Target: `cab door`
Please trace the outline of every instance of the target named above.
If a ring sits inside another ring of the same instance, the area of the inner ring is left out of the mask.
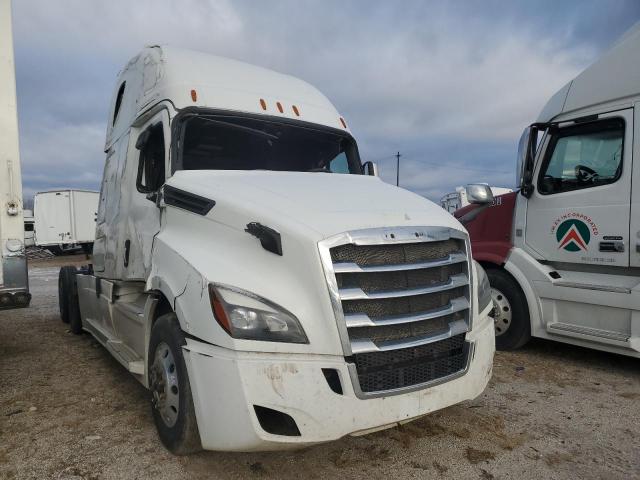
[[[154,238],[160,230],[161,211],[157,205],[157,193],[165,182],[170,148],[170,132],[169,117],[166,110],[162,110],[139,127],[132,135],[133,140],[129,145],[130,170],[128,174],[129,188],[129,203],[122,247],[122,260],[123,274],[121,278],[132,280],[146,280],[151,268],[151,255]]]
[[[640,267],[640,164],[635,164],[632,173],[633,178],[632,183],[633,187],[631,191],[630,242],[629,254],[631,267]],[[640,138],[640,103],[636,103],[634,112],[635,116],[634,131],[635,129],[635,138]],[[640,142],[635,142],[634,146],[634,150],[636,154],[635,159],[640,158]]]
[[[524,246],[538,262],[556,271],[545,279],[531,281],[540,300],[543,328],[547,335],[570,337],[579,340],[628,347],[631,330],[631,320],[636,302],[632,291],[638,281],[630,272],[630,251],[636,247],[630,244],[630,210],[631,206],[633,133],[634,124],[633,109],[625,109],[574,122],[565,122],[549,129],[539,154],[534,173],[534,191],[527,203]]]
[[[575,123],[551,129],[548,133],[546,144],[538,161],[535,190],[528,202],[527,210],[525,244],[547,261],[567,264],[568,269],[586,265],[593,265],[605,268],[629,266],[629,233],[632,161],[633,108],[598,116],[597,120]]]

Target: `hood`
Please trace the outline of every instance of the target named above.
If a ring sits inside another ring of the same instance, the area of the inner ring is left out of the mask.
[[[434,203],[416,194],[383,182],[375,176],[297,172],[253,171],[224,171],[196,170],[176,172],[166,184],[215,200],[216,205],[208,215],[225,223],[229,222],[232,214],[238,217],[238,222],[258,221],[275,229],[287,223],[294,223],[312,230],[322,239],[343,232],[358,229],[397,226],[439,226],[465,230],[455,218]]]

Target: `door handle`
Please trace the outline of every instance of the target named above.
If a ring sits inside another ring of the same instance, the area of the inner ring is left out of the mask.
[[[603,252],[622,253],[625,251],[624,241],[604,241],[599,243],[599,251]],[[636,248],[639,248],[638,244]]]

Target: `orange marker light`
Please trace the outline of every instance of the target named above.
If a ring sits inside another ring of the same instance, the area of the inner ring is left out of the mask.
[[[267,110],[267,106],[265,101],[264,99],[260,99],[260,104],[262,108],[262,109],[266,111]]]
[[[292,108],[292,109],[296,116],[300,116],[299,110],[298,110],[297,106],[293,105]]]
[[[345,129],[347,128],[347,125],[345,121],[342,117],[340,117],[340,121]]]
[[[195,102],[197,101],[197,93],[195,89],[192,89],[190,93],[191,95],[192,101]]]
[[[212,285],[209,285],[209,290],[210,300],[214,315],[215,318],[223,329],[229,333],[231,333],[231,329],[230,322],[220,300],[216,294],[215,289]]]
[[[278,109],[281,114],[282,112],[283,114],[284,110],[281,103],[280,102],[276,102],[278,103],[276,104]]]

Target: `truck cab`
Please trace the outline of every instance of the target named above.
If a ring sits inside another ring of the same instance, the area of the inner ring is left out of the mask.
[[[161,441],[177,455],[204,449],[244,451],[294,448],[391,427],[480,394],[490,379],[494,347],[489,286],[482,268],[471,260],[469,237],[457,220],[424,198],[380,181],[372,164],[361,162],[356,142],[342,116],[320,91],[299,79],[235,61],[191,51],[156,46],[147,48],[130,61],[119,76],[108,121],[105,167],[99,202],[92,264],[77,271],[69,266],[60,271],[61,315],[74,332],[88,331],[149,390],[154,419]]]
[[[637,80],[640,45],[640,30],[636,28],[628,33],[607,53],[554,95],[545,106],[536,122],[524,130],[518,153],[518,192],[497,197],[494,205],[482,210],[472,206],[455,213],[471,234],[474,256],[487,270],[492,285],[498,348],[517,348],[533,336],[640,357],[640,197],[639,133],[640,87]]]

